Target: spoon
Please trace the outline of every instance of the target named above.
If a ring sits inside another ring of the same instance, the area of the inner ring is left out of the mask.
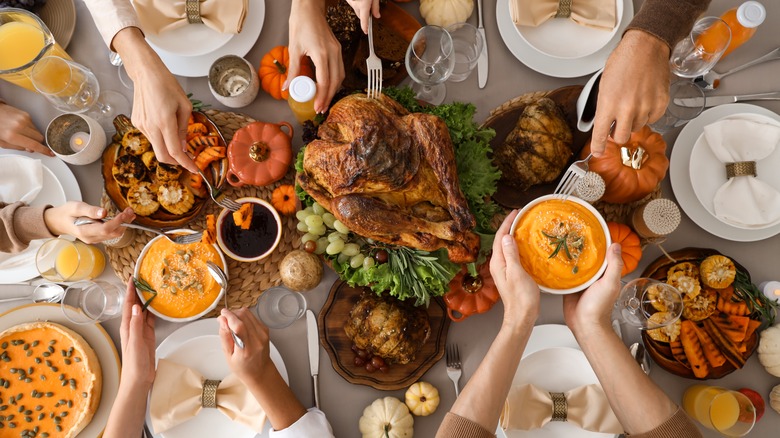
[[[600,80],[603,70],[602,68],[592,76],[584,86],[580,94],[576,103],[577,123],[578,130],[582,132],[587,132],[591,130],[593,125],[596,111],[596,106],[598,95]]]
[[[51,303],[59,301],[62,297],[64,293],[64,289],[59,284],[53,283],[45,283],[37,286],[32,293],[26,296],[4,299],[0,300],[0,303],[11,302],[11,301],[31,299],[34,303]]]
[[[639,365],[643,372],[648,376],[650,372],[650,363],[647,351],[642,343],[637,342],[632,344],[629,348],[629,351]]]
[[[207,261],[207,266],[208,270],[211,275],[224,291],[225,308],[229,310],[227,295],[228,280],[226,275],[222,269],[211,261]],[[234,342],[240,349],[244,349],[244,344],[240,337],[229,327]]]
[[[719,73],[712,70],[701,76],[696,77],[693,82],[698,86],[706,90],[712,90],[718,88],[720,82],[724,77],[752,66],[773,60],[780,59],[780,48],[777,48],[763,56],[754,60],[738,66],[730,70],[723,73]]]

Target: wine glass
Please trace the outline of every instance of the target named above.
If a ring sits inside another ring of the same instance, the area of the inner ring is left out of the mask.
[[[648,278],[637,278],[625,284],[615,305],[616,310],[624,322],[641,330],[649,330],[664,327],[675,322],[680,318],[683,308],[683,301],[680,292],[674,287],[664,282]]]
[[[418,30],[414,36],[407,50],[405,59],[407,71],[414,82],[412,88],[416,93],[416,98],[434,105],[442,104],[446,95],[446,90],[444,82],[448,79],[453,70],[455,61],[452,38],[445,28],[433,25],[427,25]]]
[[[697,21],[689,35],[675,45],[670,58],[671,71],[678,76],[686,78],[694,78],[704,74],[713,68],[728,47],[731,39],[731,29],[723,20],[717,17],[704,17]]]
[[[71,60],[55,56],[48,56],[43,58],[33,67],[30,78],[36,90],[41,94],[60,111],[75,113],[84,113],[98,121],[103,128],[108,132],[114,131],[113,120],[117,115],[127,112],[129,108],[129,103],[125,97],[114,91],[101,91],[97,78],[89,69]]]

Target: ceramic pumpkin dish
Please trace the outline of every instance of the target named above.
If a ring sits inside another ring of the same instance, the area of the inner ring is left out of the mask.
[[[449,284],[449,290],[443,298],[447,307],[448,316],[454,321],[459,322],[474,314],[488,312],[500,298],[494,281],[490,273],[488,260],[479,267],[476,278],[469,274],[465,265]]]
[[[291,139],[293,135],[293,128],[289,123],[283,122],[276,124],[261,122],[254,122],[236,131],[229,145],[227,154],[229,163],[227,180],[232,186],[240,187],[246,184],[258,186],[264,186],[280,180],[287,172],[292,161],[292,154]],[[285,133],[280,129],[285,126],[289,132]]]
[[[669,166],[669,162],[666,156],[666,144],[661,135],[652,131],[648,126],[644,126],[640,131],[632,133],[628,142],[621,145],[608,140],[605,151],[601,157],[591,157],[589,164],[589,170],[598,173],[604,180],[606,187],[602,201],[613,203],[628,203],[640,200],[654,191],[659,183],[665,176]],[[583,159],[590,154],[590,143],[580,152]]]
[[[621,244],[621,255],[623,263],[623,268],[621,272],[621,277],[625,276],[634,271],[637,267],[642,255],[642,251],[639,236],[626,225],[614,222],[606,222],[612,242]]]
[[[280,100],[287,100],[289,96],[288,90],[282,90],[282,87],[287,79],[287,73],[289,66],[289,52],[287,46],[276,46],[262,57],[258,71],[258,75],[261,81],[262,88],[275,99]],[[301,58],[299,74],[311,77],[313,73],[311,66],[307,58]]]

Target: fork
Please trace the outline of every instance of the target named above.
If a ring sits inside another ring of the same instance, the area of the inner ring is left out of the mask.
[[[453,383],[455,387],[456,399],[459,395],[459,390],[458,383],[462,374],[461,365],[458,348],[456,344],[450,344],[446,346],[446,357],[447,375]]]
[[[382,63],[379,57],[375,54],[373,42],[373,21],[371,16],[369,16],[368,38],[369,44],[369,50],[370,54],[366,61],[367,66],[368,86],[368,90],[367,94],[369,98],[378,98],[381,93],[383,77],[382,76]]]
[[[230,310],[228,300],[228,280],[224,270],[211,261],[207,261],[207,269],[212,276],[218,283],[223,290],[223,294],[225,305],[225,309]],[[245,348],[243,340],[237,335],[233,329],[229,327],[229,329],[235,345],[241,349]]]
[[[202,170],[197,171],[207,186],[209,190],[209,194],[213,201],[220,206],[228,210],[232,211],[236,211],[242,206],[238,202],[226,197],[226,195],[219,190],[214,188]]]
[[[589,154],[586,158],[578,161],[576,161],[569,166],[555,190],[553,194],[560,195],[565,202],[576,188],[580,179],[583,178],[588,171],[589,167],[589,161],[593,154]]]
[[[122,223],[121,226],[146,231],[163,236],[175,243],[180,244],[188,244],[197,242],[202,239],[202,232],[197,232],[190,234],[179,234],[169,231],[165,231],[132,223]],[[74,222],[74,226],[79,226],[97,223],[96,220],[86,217],[79,217]],[[106,222],[114,218],[104,218],[99,221]],[[174,237],[170,238],[172,234]]]

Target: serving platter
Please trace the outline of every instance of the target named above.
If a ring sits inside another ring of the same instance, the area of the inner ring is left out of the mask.
[[[354,365],[354,353],[351,349],[352,342],[347,336],[344,329],[350,311],[363,292],[374,293],[369,288],[352,288],[345,281],[338,280],[332,285],[327,299],[318,316],[318,325],[321,343],[328,353],[335,371],[350,383],[365,385],[381,390],[396,390],[403,389],[418,380],[437,362],[443,357],[449,322],[444,303],[438,298],[432,300],[427,310],[431,329],[431,333],[428,339],[417,354],[416,359],[408,364],[391,364],[388,371],[384,373],[378,370],[372,373],[366,371],[364,367]]]
[[[641,277],[647,277],[662,281],[666,281],[668,269],[681,262],[692,262],[698,264],[703,259],[712,255],[724,255],[715,249],[701,248],[684,248],[668,253],[674,262],[665,256],[661,256],[648,265],[642,273]],[[674,358],[669,344],[652,339],[646,331],[642,331],[642,339],[652,359],[663,369],[673,374],[690,379],[698,379],[691,370],[683,365]],[[716,367],[709,366],[709,372],[704,379],[715,379],[722,378],[738,369],[727,360],[722,366]],[[756,331],[745,341],[746,350],[743,354],[745,361],[751,356],[758,346],[758,331]],[[749,271],[732,258],[728,257],[733,261],[737,271],[747,274],[749,281],[750,277]]]

